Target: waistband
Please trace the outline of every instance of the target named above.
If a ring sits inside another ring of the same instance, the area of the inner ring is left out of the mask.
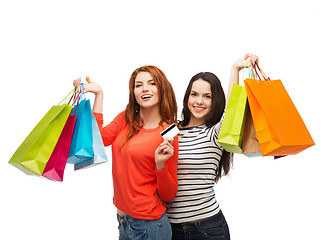
[[[116,214],[118,222],[122,223],[127,222],[136,222],[134,221],[139,222],[154,221],[158,221],[162,219],[167,218],[167,215],[165,211],[160,218],[156,219],[139,219],[129,216],[130,215],[121,216],[117,214]]]
[[[195,231],[200,228],[201,225],[204,225],[210,222],[211,221],[220,221],[224,219],[224,216],[220,209],[220,211],[218,213],[213,216],[200,220],[194,222],[180,223],[171,223],[172,229],[175,230],[176,230]]]

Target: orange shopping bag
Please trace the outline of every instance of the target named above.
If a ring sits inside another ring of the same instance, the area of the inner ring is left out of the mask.
[[[281,80],[271,80],[265,76],[263,71],[259,67],[257,63],[256,65],[265,80],[250,79],[246,79],[245,82],[246,91],[255,129],[260,146],[261,152],[263,156],[273,156],[292,155],[300,152],[315,144],[302,119],[296,108],[283,85]]]

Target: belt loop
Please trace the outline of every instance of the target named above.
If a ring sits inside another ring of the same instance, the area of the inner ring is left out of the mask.
[[[196,228],[196,230],[202,229],[201,228],[201,221],[196,221],[198,222],[194,222],[194,224]]]
[[[117,214],[117,218],[119,222],[124,223],[124,222],[128,222],[127,215],[122,217],[123,216],[121,216]]]

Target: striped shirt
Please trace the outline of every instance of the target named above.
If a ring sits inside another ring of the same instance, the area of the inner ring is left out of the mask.
[[[179,147],[178,170],[178,191],[176,197],[171,201],[171,206],[167,211],[167,213],[171,223],[181,223],[199,220],[213,216],[218,213],[220,209],[215,197],[214,188],[216,174],[223,151],[223,148],[218,144],[217,140],[221,125],[221,121],[210,128],[208,128],[204,125],[194,127],[180,128]]]

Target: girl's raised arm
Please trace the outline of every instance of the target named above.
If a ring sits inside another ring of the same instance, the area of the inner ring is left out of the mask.
[[[228,88],[227,100],[226,103],[227,103],[234,83],[239,84],[239,72],[242,68],[250,66],[249,65],[249,61],[251,61],[247,58],[250,58],[254,65],[255,61],[257,64],[259,60],[257,56],[253,54],[247,53],[244,57],[235,61],[231,69],[230,78]]]
[[[96,83],[90,80],[90,79],[87,75],[86,79],[87,83],[84,84],[84,93],[91,92],[95,94],[95,98],[93,106],[93,112],[100,113],[104,112],[103,111],[103,92],[100,86]],[[79,78],[73,81],[73,86],[74,84],[75,88],[79,88],[81,83],[81,78]]]

